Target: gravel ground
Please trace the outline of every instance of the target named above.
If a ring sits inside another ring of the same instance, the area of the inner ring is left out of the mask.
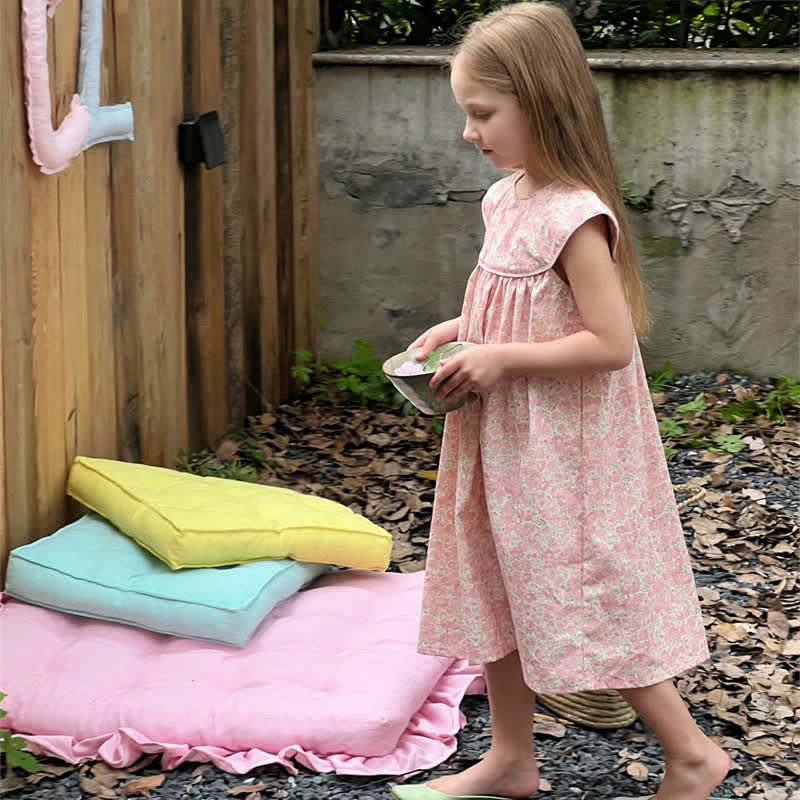
[[[657,741],[639,720],[628,728],[609,731],[596,731],[569,725],[562,739],[536,733],[535,742],[543,774],[553,789],[536,796],[556,800],[602,800],[620,795],[640,796],[655,792],[663,769],[663,760]],[[151,793],[153,798],[167,800],[205,799],[229,797],[231,788],[249,785],[258,790],[258,784],[266,784],[259,794],[235,793],[247,800],[269,800],[273,798],[359,800],[388,800],[392,777],[363,778],[350,776],[322,775],[302,770],[294,777],[277,767],[259,768],[242,777],[221,772],[211,767],[189,763],[165,774],[165,782]],[[486,731],[489,721],[487,698],[483,695],[466,697],[461,706],[469,722],[459,735],[457,752],[438,768],[410,776],[411,782],[421,782],[468,767],[489,746]],[[754,474],[746,452],[735,455],[727,473],[732,482],[740,481],[765,493],[767,505],[780,504],[785,515],[796,516],[800,507],[800,481],[785,476]],[[58,778],[45,778],[35,786],[29,785],[8,795],[16,800],[35,798],[89,798],[80,788],[81,775],[76,771]],[[674,485],[709,473],[709,464],[701,461],[702,451],[681,450],[669,462]],[[715,373],[697,373],[681,377],[665,389],[670,402],[688,402],[699,392],[715,385]],[[731,773],[716,795],[734,797],[733,790],[757,765],[756,758],[740,753],[735,757],[740,769]],[[619,752],[626,748],[636,754],[634,759],[650,768],[650,779],[645,782],[635,780],[626,773]],[[717,588],[723,597],[732,598],[730,590],[717,585],[731,578],[723,568],[697,573],[697,585]],[[701,728],[708,734],[723,734],[709,709],[695,705],[691,711]],[[130,777],[161,774],[157,759]],[[745,376],[728,375],[728,385],[750,382]],[[553,715],[550,710],[537,704],[538,713]],[[715,652],[712,661],[727,654]],[[784,800],[788,794],[781,794],[775,800]],[[786,786],[787,790],[800,789],[800,786]],[[691,544],[691,536],[687,534],[687,545]]]

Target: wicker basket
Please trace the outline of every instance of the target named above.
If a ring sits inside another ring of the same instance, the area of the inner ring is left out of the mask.
[[[537,700],[564,719],[590,728],[603,729],[619,728],[629,725],[637,719],[637,714],[620,693],[614,690],[594,690],[561,695],[538,694]],[[679,511],[706,495],[706,489],[688,484],[673,485],[674,493],[691,493],[690,497],[678,503]]]
[[[637,719],[637,714],[622,696],[614,690],[594,690],[561,695],[538,694],[536,699],[560,717],[586,727],[604,729],[625,727]]]

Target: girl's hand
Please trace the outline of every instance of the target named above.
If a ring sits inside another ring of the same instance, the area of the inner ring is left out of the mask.
[[[452,400],[466,392],[485,392],[504,375],[504,366],[497,345],[474,345],[449,358],[440,360],[441,365],[429,383],[432,388],[440,387],[436,394],[436,399],[440,401]]]
[[[416,356],[417,360],[422,360],[428,357],[431,351],[434,350],[442,345],[457,340],[460,317],[437,324],[420,336],[407,348],[409,351],[417,349]]]

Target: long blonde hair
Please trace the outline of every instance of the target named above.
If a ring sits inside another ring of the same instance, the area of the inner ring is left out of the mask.
[[[517,2],[497,9],[472,24],[452,57],[461,56],[476,79],[497,90],[515,97],[530,124],[530,133],[537,157],[537,168],[551,180],[558,180],[568,185],[592,190],[612,211],[619,222],[620,236],[615,258],[636,332],[643,339],[650,328],[644,285],[626,214],[597,91],[579,38],[568,16],[562,8],[550,2]]]

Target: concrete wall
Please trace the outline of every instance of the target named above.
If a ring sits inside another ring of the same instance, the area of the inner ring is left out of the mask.
[[[797,146],[800,88],[796,79],[797,55],[776,53],[662,54],[638,51],[590,56],[622,182],[631,182],[630,191],[651,201],[649,211],[629,210],[645,273],[655,325],[643,352],[651,370],[669,359],[679,371],[726,369],[762,376],[800,373],[800,159]],[[479,198],[500,174],[461,138],[463,115],[451,96],[442,54],[432,50],[381,50],[351,54],[318,54],[316,71],[321,185],[321,303],[327,306],[327,324],[319,339],[323,358],[347,356],[356,338],[369,342],[382,357],[398,352],[430,324],[458,315],[466,281],[475,264],[483,233]]]

